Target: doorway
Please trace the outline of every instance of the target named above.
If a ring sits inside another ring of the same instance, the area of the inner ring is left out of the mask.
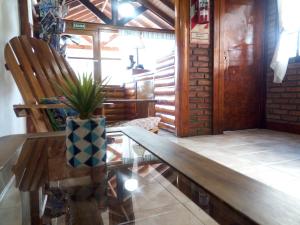
[[[264,5],[263,1],[255,0],[217,0],[215,4],[214,64],[214,100],[213,121],[214,133],[218,134],[228,130],[238,130],[256,128],[262,127],[264,115],[264,93],[263,60],[263,45]]]

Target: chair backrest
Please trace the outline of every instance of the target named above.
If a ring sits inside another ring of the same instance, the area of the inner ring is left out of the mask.
[[[59,96],[59,93],[55,87],[55,83],[63,85],[65,78],[75,80],[77,79],[75,73],[65,59],[53,49],[45,42],[41,40],[25,36],[13,37],[6,45],[4,53],[7,67],[11,72],[22,96],[25,104],[30,105],[39,103],[40,99],[47,97]],[[37,110],[33,110],[31,116],[37,132],[48,131],[50,126],[45,121],[45,117]]]

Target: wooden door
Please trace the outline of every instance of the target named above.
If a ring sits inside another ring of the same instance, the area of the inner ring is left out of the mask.
[[[220,7],[220,30],[221,54],[224,61],[221,65],[222,67],[224,83],[223,104],[223,130],[234,130],[254,128],[260,127],[263,116],[262,98],[263,93],[262,91],[264,79],[262,74],[263,36],[262,27],[263,29],[263,6],[261,0],[222,0]]]

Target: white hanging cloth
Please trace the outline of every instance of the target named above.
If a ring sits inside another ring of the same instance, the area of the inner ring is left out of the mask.
[[[300,7],[300,0],[277,0],[278,5],[279,27],[280,33],[279,38],[275,52],[271,63],[271,67],[274,71],[274,83],[281,83],[285,77],[289,61],[289,58],[296,56],[297,47],[298,43],[298,32],[300,32],[300,15],[299,11]]]

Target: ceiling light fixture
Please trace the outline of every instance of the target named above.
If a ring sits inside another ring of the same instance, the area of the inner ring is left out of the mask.
[[[118,12],[119,12],[121,16],[126,17],[134,17],[135,13],[135,9],[133,5],[128,2],[123,2],[118,5]]]

